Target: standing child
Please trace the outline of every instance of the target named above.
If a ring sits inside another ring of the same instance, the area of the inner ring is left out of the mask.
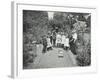
[[[50,33],[50,41],[52,45],[53,43],[53,35],[54,34]]]
[[[56,42],[56,32],[54,30],[53,35],[53,46],[55,46]]]
[[[47,47],[47,42],[46,35],[44,35],[42,39],[43,48],[42,53],[46,53]]]
[[[63,32],[62,37],[62,42],[61,43],[63,49],[64,47],[64,45],[66,37]]]
[[[47,38],[47,50],[52,50],[52,45],[50,41],[50,37],[48,35]]]
[[[61,36],[59,32],[56,36],[56,41],[57,47],[60,47],[61,43]]]
[[[64,45],[64,49],[67,50],[68,50],[70,46],[69,45],[69,40],[68,36],[66,36]]]

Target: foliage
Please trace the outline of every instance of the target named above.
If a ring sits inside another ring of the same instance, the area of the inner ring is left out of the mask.
[[[88,43],[88,46],[84,46],[79,49],[78,47],[79,51],[78,49],[77,51],[78,55],[77,53],[77,59],[76,57],[78,65],[81,66],[87,66],[91,64],[91,56],[90,45]]]
[[[90,45],[91,47],[90,40],[90,34],[91,26],[90,28],[91,24],[90,26],[91,22],[90,24],[91,19],[90,21],[91,17],[88,15],[90,14],[84,13],[85,14],[81,13],[62,13],[58,12],[60,13],[55,13],[54,18],[52,21],[49,21],[49,28],[50,26],[51,30],[55,30],[54,29],[58,31],[60,31],[67,32],[69,36],[71,35],[71,31],[73,30],[77,30],[76,31],[78,35],[78,38],[75,44],[75,45],[74,44],[72,48],[71,48],[74,55],[74,51],[77,55],[75,56],[77,56],[76,58],[77,60],[77,64],[80,66],[87,66],[91,64],[91,49]],[[87,18],[84,16],[88,16]],[[74,48],[75,47],[75,50]]]
[[[46,34],[47,30],[48,20],[48,16],[46,12],[42,11],[32,11],[28,10],[30,11],[24,10],[23,13],[24,14],[23,17],[24,22],[23,23],[23,32],[33,34],[31,35],[35,35],[33,36],[34,38],[35,39],[37,40],[40,39],[41,36],[45,34]]]
[[[34,60],[36,56],[36,44],[32,44],[33,41],[36,41],[36,43],[41,43],[41,38],[43,35],[47,35],[48,31],[51,31],[51,33],[54,29],[57,32],[64,32],[69,34],[67,35],[71,35],[72,30],[74,29],[76,30],[78,35],[78,39],[75,45],[76,46],[77,56],[78,65],[83,66],[85,66],[90,65],[91,61],[91,55],[90,44],[91,46],[90,41],[90,33],[91,25],[89,24],[91,24],[90,20],[91,22],[91,16],[90,16],[86,18],[85,16],[90,15],[87,13],[77,13],[56,12],[55,11],[54,16],[52,20],[48,20],[48,15],[46,11],[35,11],[27,10],[23,10],[23,48],[24,46],[23,51],[23,64],[26,65],[30,62],[34,61]],[[89,34],[89,35],[88,37],[85,33]]]
[[[78,21],[74,24],[73,25],[75,30],[84,32],[86,28],[87,27],[86,22],[81,21]]]
[[[90,38],[90,34],[88,33],[83,33],[81,36],[80,34],[76,43],[77,48],[76,49],[77,55],[76,60],[77,58],[77,62],[79,66],[87,66],[91,64],[91,47]]]
[[[48,21],[48,17],[47,12],[43,11],[35,11],[27,10],[23,10],[23,65],[26,66],[29,64],[27,63],[33,62],[36,56],[36,51],[37,47],[36,49],[36,44],[33,44],[33,41],[36,41],[36,43],[40,43],[42,41],[40,41],[42,36],[46,34],[47,34],[47,29]]]
[[[32,44],[31,44],[27,43],[29,44],[24,44],[23,47],[24,48],[23,53],[23,65],[26,66],[29,64],[27,63],[33,62],[36,56],[37,56],[36,51],[36,45]]]

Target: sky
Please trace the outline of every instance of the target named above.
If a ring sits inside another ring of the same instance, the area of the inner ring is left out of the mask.
[[[53,19],[54,13],[55,12],[48,12],[48,16],[49,20]]]

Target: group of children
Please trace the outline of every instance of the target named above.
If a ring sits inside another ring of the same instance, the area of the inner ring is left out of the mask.
[[[71,37],[72,37],[72,41],[71,39],[68,35],[68,34],[63,33],[65,32],[61,32],[55,33],[57,32],[50,33],[46,36],[43,38],[43,53],[44,53],[49,50],[52,50],[54,46],[55,47],[65,48],[63,49],[67,50],[72,46],[74,45],[70,45],[75,42],[77,38],[77,33],[74,31],[73,30]]]
[[[56,40],[56,45],[57,47],[61,47],[65,49],[68,49],[69,47],[69,39],[67,34],[65,35],[64,33],[60,34],[62,33],[57,33]]]

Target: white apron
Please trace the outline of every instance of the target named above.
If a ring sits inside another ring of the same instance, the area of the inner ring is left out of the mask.
[[[65,47],[69,47],[69,38],[66,38],[64,44]]]
[[[50,47],[52,47],[52,45],[50,41],[50,38],[47,38],[47,48]]]

